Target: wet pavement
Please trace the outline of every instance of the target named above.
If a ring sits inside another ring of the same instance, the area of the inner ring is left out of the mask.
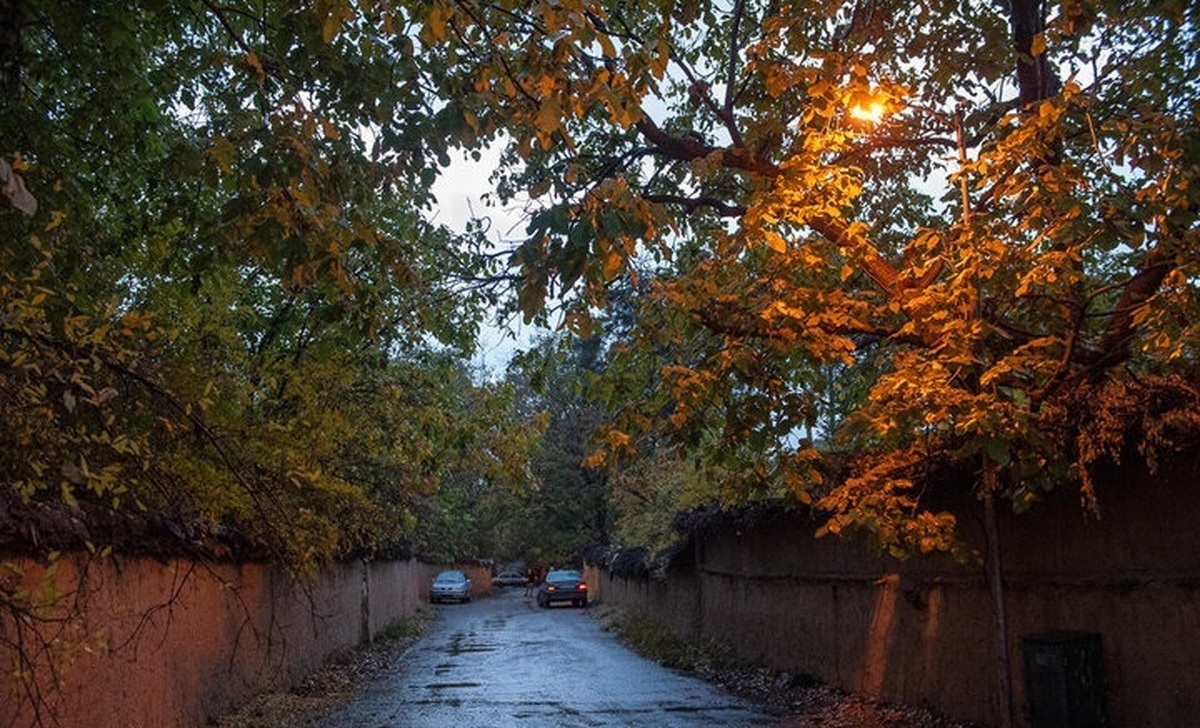
[[[393,673],[368,686],[362,696],[325,719],[322,726],[374,728],[396,727],[619,726],[665,728],[699,726],[777,726],[778,718],[703,681],[673,672],[624,648],[582,609],[563,605],[541,610],[519,589],[511,589],[471,603],[438,605],[439,616],[431,632],[407,652]]]

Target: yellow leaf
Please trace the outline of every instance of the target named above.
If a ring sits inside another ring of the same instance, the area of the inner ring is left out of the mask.
[[[326,137],[332,140],[336,140],[340,139],[340,133],[328,119],[321,119],[321,124]]]
[[[341,17],[335,13],[330,13],[325,19],[323,26],[323,41],[328,44],[335,38],[340,30],[341,22]]]
[[[782,236],[775,232],[770,230],[764,232],[764,238],[767,245],[770,249],[778,253],[785,253],[788,248],[787,243]]]
[[[1046,41],[1044,33],[1038,33],[1033,38],[1031,46],[1031,55],[1035,57],[1042,55],[1046,49]]]
[[[655,78],[661,80],[664,76],[670,60],[670,45],[665,38],[659,38],[656,48],[657,52],[655,56],[649,59],[649,67]]]
[[[559,128],[561,122],[560,115],[560,111],[557,101],[549,100],[542,103],[537,115],[536,124],[539,131],[547,135],[551,134]]]
[[[550,95],[555,89],[557,84],[557,80],[555,76],[548,74],[541,77],[535,84],[537,90],[541,96],[545,97]]]
[[[253,67],[260,76],[264,75],[265,72],[260,60],[255,52],[249,50],[246,55],[246,62]]]
[[[439,7],[436,6],[431,10],[427,24],[427,28],[435,41],[445,41],[447,37],[447,18],[445,12]]]
[[[597,40],[600,44],[603,55],[607,58],[616,58],[616,52],[615,47],[611,39],[607,34],[602,33],[597,36]]]
[[[615,280],[624,265],[624,259],[619,253],[613,252],[606,257],[603,267],[604,276],[608,280]]]
[[[598,470],[604,468],[607,461],[607,454],[603,451],[596,451],[585,458],[581,464],[585,469]]]

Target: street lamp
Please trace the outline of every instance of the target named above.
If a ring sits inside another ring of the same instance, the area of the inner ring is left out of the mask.
[[[971,222],[971,211],[968,182],[965,169],[968,162],[966,150],[963,116],[964,103],[960,99],[953,112],[948,113],[929,107],[913,104],[907,104],[899,107],[898,111],[908,110],[931,117],[954,132],[954,145],[956,149],[956,161],[958,166],[961,209],[961,219],[965,229],[969,229]],[[857,121],[876,126],[882,124],[889,111],[888,104],[877,98],[866,98],[851,106],[848,110],[849,116]]]
[[[995,610],[997,662],[997,682],[1001,697],[1001,725],[1007,727],[1013,725],[1011,673],[1008,639],[1008,626],[1003,568],[999,553],[1000,539],[996,517],[995,493],[998,489],[998,465],[984,452],[982,456],[981,476],[983,484],[984,527],[988,553],[986,566],[987,580],[993,597]],[[954,132],[961,210],[961,233],[963,242],[969,242],[971,237],[972,213],[966,168],[968,162],[963,120],[964,102],[958,100],[952,113],[947,113],[928,107],[910,104],[902,107],[931,117]],[[857,121],[878,125],[883,121],[886,107],[879,99],[867,99],[848,108],[848,115]],[[977,287],[972,316],[978,316],[981,295]]]
[[[851,107],[849,112],[851,117],[859,121],[865,122],[874,125],[880,124],[886,112],[886,108],[882,102],[878,101],[870,101],[869,103],[863,104],[857,104]]]

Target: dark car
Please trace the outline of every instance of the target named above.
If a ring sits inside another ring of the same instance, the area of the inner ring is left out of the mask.
[[[578,571],[570,570],[553,570],[548,572],[544,580],[538,588],[536,599],[538,605],[544,608],[548,607],[554,602],[570,602],[573,606],[586,607],[588,598],[588,587],[582,576]]]
[[[502,571],[492,578],[492,586],[497,587],[525,586],[527,582],[527,578],[523,574],[512,571]]]
[[[453,600],[461,602],[469,602],[471,598],[471,582],[464,572],[456,570],[440,572],[432,582],[430,590],[430,603],[448,600]]]

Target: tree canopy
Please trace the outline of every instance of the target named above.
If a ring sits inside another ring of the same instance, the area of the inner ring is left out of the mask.
[[[649,283],[636,328],[613,351],[614,397],[621,410],[604,440],[611,458],[637,453],[665,437],[682,443],[747,486],[778,484],[831,513],[826,530],[864,529],[895,554],[951,546],[954,517],[924,508],[918,485],[931,462],[953,462],[975,473],[976,489],[1025,509],[1051,487],[1074,481],[1094,506],[1090,474],[1099,464],[1135,452],[1149,461],[1193,441],[1197,420],[1197,197],[1200,36],[1196,8],[1188,2],[1022,1],[999,3],[855,1],[826,3],[549,1],[526,3],[433,1],[422,8],[424,56],[447,69],[441,83],[471,129],[510,143],[497,183],[502,196],[527,196],[537,204],[513,260],[523,275],[521,303],[529,314],[568,290],[567,324],[585,334],[615,282],[627,277]]]
[[[1188,2],[912,3],[601,2],[597,0],[372,2],[75,4],[42,0],[5,0],[0,40],[3,159],[3,448],[10,501],[100,506],[120,513],[173,512],[213,539],[225,522],[291,525],[279,539],[273,525],[251,540],[300,557],[367,545],[405,518],[389,509],[463,464],[520,479],[521,439],[500,420],[455,415],[509,407],[501,392],[470,386],[446,350],[468,351],[483,309],[499,303],[497,256],[478,232],[455,237],[423,220],[429,186],[454,149],[506,148],[495,178],[499,198],[529,202],[528,225],[510,260],[526,316],[562,299],[568,327],[586,336],[620,280],[633,283],[636,322],[606,354],[613,421],[593,466],[672,442],[699,456],[690,463],[748,495],[783,489],[830,512],[829,531],[863,527],[894,551],[947,547],[955,524],[947,514],[923,510],[916,484],[931,461],[968,464],[985,494],[1002,494],[1023,509],[1046,489],[1075,477],[1090,499],[1090,470],[1134,447],[1149,461],[1186,442],[1196,423],[1197,11]]]
[[[458,120],[430,91],[429,72],[416,61],[412,35],[391,25],[393,9],[332,3],[96,2],[8,0],[0,5],[0,168],[5,186],[0,208],[0,523],[5,551],[65,547],[277,558],[303,570],[332,557],[386,552],[413,539],[418,504],[452,474],[518,488],[527,478],[524,456],[538,432],[508,419],[511,389],[477,382],[464,365],[483,315],[496,299],[495,261],[477,234],[455,235],[426,222],[430,186],[456,138]]]

